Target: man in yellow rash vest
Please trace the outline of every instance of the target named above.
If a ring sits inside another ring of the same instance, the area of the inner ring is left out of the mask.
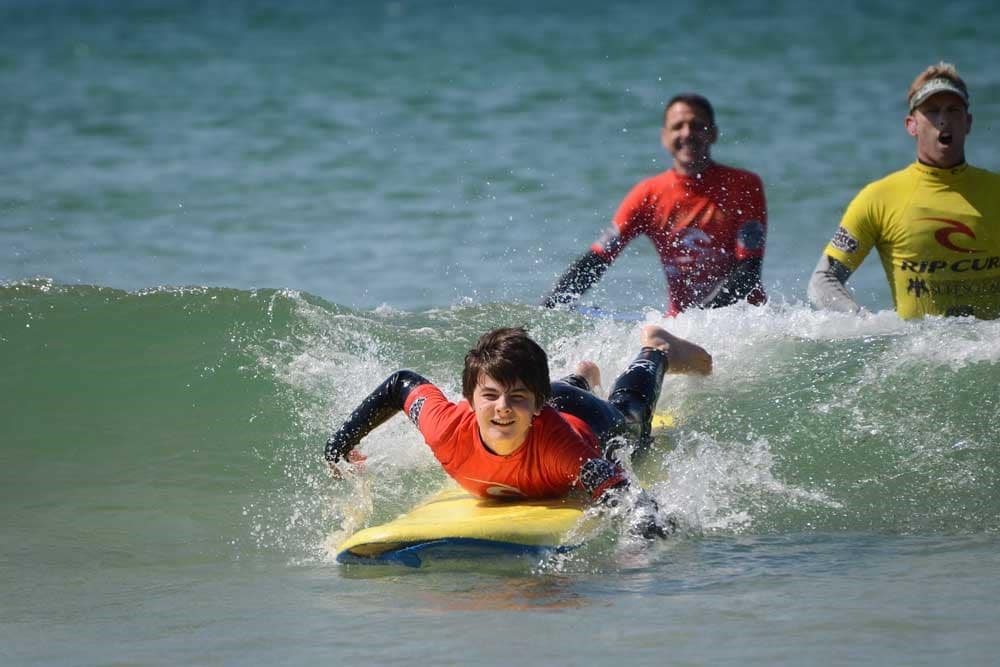
[[[845,287],[848,277],[857,269],[873,247],[877,249],[889,283],[897,313],[906,320],[927,315],[968,316],[986,319],[1000,318],[1000,175],[965,163],[965,140],[972,126],[968,89],[953,65],[942,63],[925,69],[910,85],[905,128],[916,141],[917,162],[865,187],[849,205],[834,236],[823,252],[808,287],[809,300],[819,308],[853,312],[862,310]]]

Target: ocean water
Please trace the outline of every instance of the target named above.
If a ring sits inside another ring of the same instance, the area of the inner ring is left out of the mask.
[[[914,159],[903,125],[905,88],[920,68],[942,59],[956,63],[973,90],[969,162],[995,171],[1000,98],[1000,10],[985,0],[929,7],[900,2],[850,2],[823,8],[790,3],[515,3],[486,7],[440,2],[6,2],[0,3],[0,426],[0,660],[4,665],[407,663],[495,665],[623,661],[635,665],[793,664],[994,665],[1000,584],[1000,323],[959,319],[899,320],[874,257],[851,280],[867,317],[815,312],[803,301],[808,275],[846,204],[860,187]],[[502,324],[526,324],[548,350],[555,375],[590,357],[612,378],[634,354],[640,323],[540,310],[533,304],[599,233],[632,183],[670,165],[657,139],[662,104],[682,89],[703,92],[715,103],[722,135],[713,152],[718,161],[755,170],[766,183],[770,226],[764,271],[770,304],[661,317],[663,282],[654,251],[644,240],[631,246],[586,300],[606,309],[635,312],[709,348],[717,371],[707,380],[668,376],[659,405],[679,420],[636,474],[688,527],[676,538],[641,549],[607,533],[570,557],[538,563],[457,565],[416,571],[337,566],[332,550],[344,534],[395,517],[446,481],[408,422],[394,419],[365,440],[366,473],[334,483],[319,460],[326,436],[366,393],[397,367],[413,367],[456,396],[462,356],[481,331]]]

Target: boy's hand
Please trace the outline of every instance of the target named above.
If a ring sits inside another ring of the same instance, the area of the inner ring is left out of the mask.
[[[327,461],[330,472],[332,478],[336,480],[342,480],[346,474],[360,474],[364,472],[365,466],[365,462],[368,457],[356,450],[350,450],[346,456],[346,461],[350,466],[346,472],[336,463],[331,461]]]
[[[677,530],[677,523],[670,517],[657,516],[650,520],[639,523],[633,523],[630,527],[630,531],[635,535],[644,539],[651,540],[655,538],[667,538],[674,534]]]
[[[643,491],[637,497],[631,512],[629,524],[629,532],[633,535],[644,539],[665,538],[675,533],[678,528],[676,521],[661,511],[655,500],[647,493]]]

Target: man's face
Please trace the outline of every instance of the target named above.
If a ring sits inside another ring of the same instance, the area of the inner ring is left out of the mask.
[[[536,405],[536,396],[519,380],[514,386],[506,387],[487,374],[482,374],[473,393],[471,405],[475,413],[478,427],[483,441],[495,454],[506,455],[512,453],[524,444],[532,424],[533,418],[541,412],[541,406]]]
[[[964,147],[966,137],[971,130],[972,117],[960,97],[952,92],[942,92],[932,96],[919,105],[906,119],[905,123],[908,133],[916,139],[918,160],[926,164],[940,168],[950,168],[965,162]]]
[[[674,169],[684,175],[694,175],[701,172],[711,164],[710,147],[717,137],[717,129],[710,122],[704,111],[685,102],[676,102],[667,110],[665,124],[661,131],[661,142],[665,149],[674,157]]]

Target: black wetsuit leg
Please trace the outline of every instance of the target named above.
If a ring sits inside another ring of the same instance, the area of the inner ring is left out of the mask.
[[[625,443],[630,433],[626,418],[621,412],[609,403],[599,398],[591,392],[588,381],[582,376],[573,374],[551,384],[551,396],[548,403],[561,412],[570,414],[585,422],[598,440],[606,458],[617,461],[614,452]]]
[[[588,392],[593,392],[589,382],[584,376],[574,373],[560,379],[556,382],[551,383],[554,388],[557,383],[563,383],[568,384]]]
[[[668,367],[667,354],[659,349],[644,347],[633,361],[617,379],[612,387],[608,402],[623,415],[636,442],[633,458],[639,458],[647,452],[651,443],[651,420],[660,392],[663,377]]]

